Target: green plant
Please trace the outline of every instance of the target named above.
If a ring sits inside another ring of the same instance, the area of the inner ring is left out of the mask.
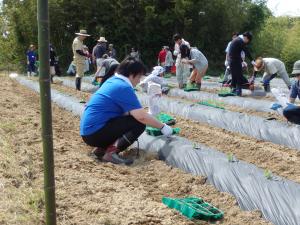
[[[272,179],[272,172],[271,171],[267,169],[267,170],[264,171],[264,175],[267,179],[271,180],[269,179]]]

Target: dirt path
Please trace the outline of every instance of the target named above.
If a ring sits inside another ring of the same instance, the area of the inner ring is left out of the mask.
[[[195,223],[184,218],[174,211],[165,207],[160,201],[163,196],[176,196],[181,197],[189,195],[201,196],[226,212],[225,219],[220,224],[267,224],[261,217],[261,212],[244,212],[239,209],[234,198],[228,194],[219,192],[210,185],[204,184],[205,179],[200,177],[187,174],[168,166],[150,156],[143,157],[136,162],[134,166],[130,167],[99,163],[88,155],[91,149],[83,143],[78,134],[79,118],[53,105],[53,121],[56,173],[58,224],[98,224],[102,225],[145,224],[210,224],[206,222]],[[5,77],[1,76],[0,87],[0,104],[1,108],[0,127],[0,213],[0,224],[44,224],[43,213],[44,213],[42,152],[40,134],[40,115],[38,95],[12,81]]]
[[[300,153],[299,151],[265,141],[260,141],[254,138],[244,135],[228,131],[224,129],[211,126],[207,124],[185,119],[176,116],[178,122],[176,126],[181,128],[181,132],[180,135],[189,139],[206,145],[228,154],[234,154],[239,159],[254,164],[263,169],[267,169],[278,175],[294,181],[300,183]],[[71,88],[63,86],[59,84],[56,84],[52,87],[62,92],[70,94],[78,98],[88,99],[90,95],[89,93],[79,92]],[[254,113],[249,112],[249,114],[267,117],[276,117],[276,115],[272,114],[256,112]],[[239,108],[236,108],[232,111],[239,111]]]

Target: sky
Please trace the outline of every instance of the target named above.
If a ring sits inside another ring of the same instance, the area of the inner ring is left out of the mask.
[[[268,0],[268,4],[267,2],[268,8],[270,8],[274,15],[275,16],[282,16],[286,15],[291,16],[296,16],[300,17],[300,0]]]

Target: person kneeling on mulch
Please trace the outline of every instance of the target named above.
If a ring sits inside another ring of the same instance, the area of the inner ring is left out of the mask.
[[[144,110],[139,101],[135,93],[134,88],[140,81],[146,70],[144,64],[130,56],[120,64],[115,75],[104,82],[87,104],[80,123],[80,134],[87,145],[98,147],[94,152],[96,156],[104,161],[116,164],[124,164],[128,165],[134,162],[132,160],[123,158],[119,154],[136,141],[139,136],[144,132],[146,125],[156,128],[161,129],[162,134],[169,137],[173,132],[171,127],[160,122]]]
[[[288,106],[283,110],[283,114],[286,118],[289,121],[296,124],[300,124],[300,107],[295,105],[294,104],[297,97],[300,98],[300,60],[299,60],[294,63],[292,74],[292,75],[296,75],[297,79],[296,80],[293,84],[291,88],[290,96],[290,100],[288,101],[292,104],[288,104]]]

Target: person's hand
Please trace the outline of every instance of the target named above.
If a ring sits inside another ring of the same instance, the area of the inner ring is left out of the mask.
[[[166,124],[165,123],[161,130],[162,134],[167,137],[172,135],[173,134],[173,130],[172,127],[171,127]]]
[[[252,84],[254,84],[255,80],[255,76],[251,76],[250,80],[249,78],[249,83]]]
[[[228,67],[229,65],[229,63],[226,59],[225,63],[225,67]]]
[[[246,68],[248,66],[246,62],[244,60],[242,63],[242,67]]]
[[[253,66],[256,66],[256,64],[254,60],[252,60],[251,63]]]
[[[187,59],[181,59],[181,63],[186,64],[188,64],[189,63]]]

